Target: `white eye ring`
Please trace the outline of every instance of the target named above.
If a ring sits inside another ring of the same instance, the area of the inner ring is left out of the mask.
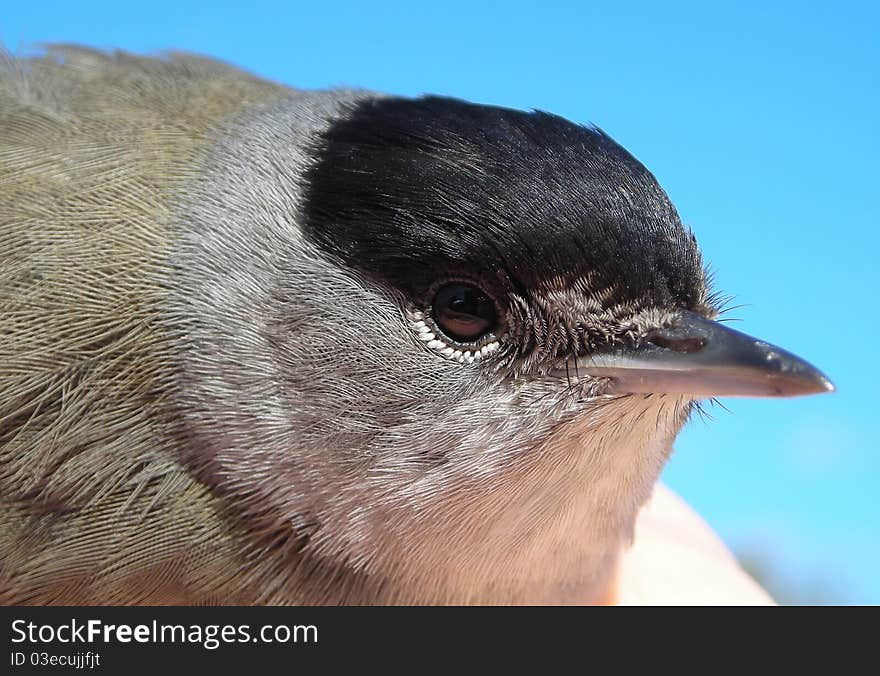
[[[471,364],[489,356],[501,348],[500,341],[494,340],[476,349],[463,349],[459,346],[449,343],[427,323],[424,313],[417,311],[409,311],[408,315],[411,325],[416,333],[419,340],[425,343],[427,347],[439,355],[451,360],[463,363]]]

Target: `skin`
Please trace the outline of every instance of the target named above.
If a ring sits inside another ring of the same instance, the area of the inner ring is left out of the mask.
[[[677,495],[659,483],[651,499],[641,512],[637,521],[633,546],[623,555],[615,586],[610,591],[609,603],[621,605],[774,605],[773,600],[742,568],[705,521]]]

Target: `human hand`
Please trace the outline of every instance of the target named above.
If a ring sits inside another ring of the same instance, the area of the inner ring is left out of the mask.
[[[620,565],[614,602],[619,605],[775,605],[772,599],[740,566],[734,557],[704,520],[678,496],[663,485],[658,484],[654,495],[638,516],[633,546],[624,554]]]

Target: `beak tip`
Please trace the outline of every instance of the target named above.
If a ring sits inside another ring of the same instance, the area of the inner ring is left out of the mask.
[[[823,375],[821,379],[821,384],[823,389],[816,393],[833,393],[837,391],[837,389],[833,382]]]
[[[837,388],[831,380],[821,372],[811,366],[807,365],[809,370],[803,372],[797,377],[787,381],[780,382],[781,387],[777,391],[777,396],[787,397],[831,393],[835,392]]]

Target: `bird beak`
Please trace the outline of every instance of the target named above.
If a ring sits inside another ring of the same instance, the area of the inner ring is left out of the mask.
[[[592,376],[611,379],[609,393],[661,393],[689,395],[695,398],[726,396],[785,397],[835,391],[835,387],[823,373],[802,359],[780,348],[685,310],[669,327],[651,332],[640,348],[607,350],[577,360],[578,371],[585,371]]]

